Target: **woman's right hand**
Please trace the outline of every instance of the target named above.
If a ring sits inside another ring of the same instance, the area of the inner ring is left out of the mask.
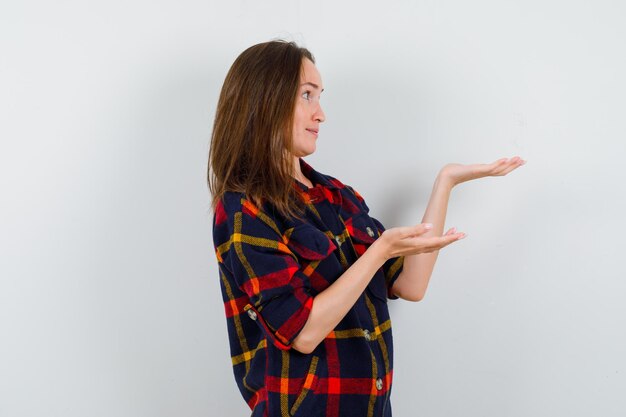
[[[413,226],[397,227],[386,229],[375,242],[381,249],[384,255],[385,260],[395,257],[416,254],[434,252],[444,247],[465,237],[466,233],[457,232],[455,228],[451,228],[442,236],[422,236],[432,229],[429,224],[425,223]]]

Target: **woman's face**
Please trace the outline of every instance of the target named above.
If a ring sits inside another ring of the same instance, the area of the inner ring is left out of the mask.
[[[325,120],[325,116],[320,105],[319,99],[323,88],[321,77],[315,65],[308,59],[304,57],[300,74],[300,84],[295,107],[293,133],[294,157],[303,157],[312,154],[316,148],[316,142],[319,130],[319,124]]]

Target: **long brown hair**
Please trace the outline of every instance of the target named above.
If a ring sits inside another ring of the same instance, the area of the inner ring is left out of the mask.
[[[218,101],[212,133],[207,173],[208,186],[212,196],[211,205],[213,212],[226,191],[243,192],[258,208],[267,200],[285,217],[301,217],[303,206],[294,186],[293,128],[295,107],[303,58],[316,62],[310,51],[291,42],[274,40],[249,47],[238,56],[227,73]]]

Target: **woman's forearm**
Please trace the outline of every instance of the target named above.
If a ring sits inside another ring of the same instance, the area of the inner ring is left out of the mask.
[[[403,269],[392,288],[392,292],[399,297],[411,301],[419,301],[424,297],[439,251],[437,250],[433,252],[404,256]],[[449,199],[453,184],[449,179],[440,173],[435,180],[430,198],[423,218],[421,223],[432,223],[432,229],[423,235],[424,237],[433,236],[441,236],[443,232]]]
[[[386,259],[384,249],[375,241],[334,283],[314,297],[313,304],[307,322],[293,342],[293,348],[303,353],[310,353],[334,329],[356,302],[378,269],[382,267]]]

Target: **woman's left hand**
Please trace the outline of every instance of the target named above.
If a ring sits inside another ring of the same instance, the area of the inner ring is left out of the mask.
[[[505,158],[500,159],[490,164],[477,164],[465,165],[454,163],[447,164],[440,171],[439,176],[450,182],[453,187],[464,182],[489,176],[503,176],[507,174],[527,162],[518,156],[509,159]]]

